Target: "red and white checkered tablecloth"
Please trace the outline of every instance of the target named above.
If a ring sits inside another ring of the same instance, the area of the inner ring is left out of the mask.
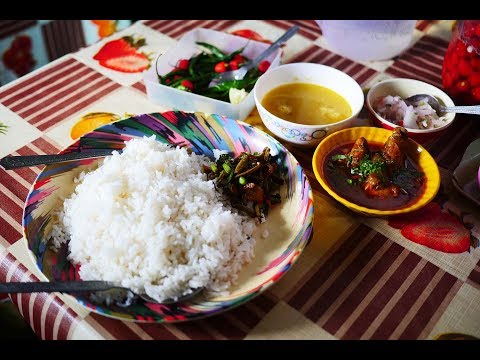
[[[433,339],[447,333],[460,333],[480,338],[480,248],[471,247],[470,252],[447,254],[418,244],[405,237],[399,228],[386,219],[359,217],[337,203],[317,183],[311,169],[312,151],[289,147],[306,171],[314,191],[315,216],[314,237],[298,261],[278,283],[251,301],[228,312],[201,320],[167,325],[126,322],[113,319],[91,312],[62,294],[18,294],[11,299],[39,337],[46,339]],[[121,116],[167,110],[148,101],[140,74],[120,73],[100,66],[92,57],[106,41],[126,35],[140,35],[146,38],[146,48],[155,56],[172,46],[187,31],[199,27],[229,32],[240,29],[252,29],[268,40],[276,39],[290,26],[297,24],[301,29],[284,47],[283,62],[313,62],[333,66],[351,75],[365,88],[381,80],[392,77],[405,77],[419,79],[440,87],[442,62],[451,34],[452,21],[418,21],[412,46],[400,56],[391,60],[359,63],[331,52],[314,20],[149,20],[139,22],[101,42],[67,55],[11,83],[0,88],[0,122],[8,126],[6,133],[0,135],[0,156],[56,153],[71,143],[70,130],[84,114],[95,112],[111,112]],[[0,170],[0,281],[38,280],[39,271],[28,254],[21,227],[22,210],[29,188],[42,168],[34,167],[8,171]],[[479,124],[458,115],[449,132],[427,147],[441,168],[442,186],[434,201],[435,208],[457,218],[473,240],[480,238],[480,210],[454,191],[451,185],[451,174],[459,162],[468,144],[480,137]],[[255,110],[246,122],[263,127]]]

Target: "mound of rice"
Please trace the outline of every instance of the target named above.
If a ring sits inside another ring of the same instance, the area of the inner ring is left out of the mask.
[[[206,157],[188,153],[184,148],[173,148],[146,137],[128,141],[122,153],[115,153],[105,159],[102,165],[95,170],[79,175],[74,193],[64,201],[63,206],[57,214],[58,219],[51,232],[53,243],[56,247],[68,241],[69,259],[76,264],[81,264],[80,275],[83,280],[101,280],[112,281],[139,293],[145,293],[159,301],[188,294],[194,288],[205,286],[208,291],[220,294],[228,293],[227,289],[237,281],[240,270],[253,258],[255,241],[253,234],[255,221],[237,213],[221,201],[212,181],[207,181],[201,165],[209,163]]]

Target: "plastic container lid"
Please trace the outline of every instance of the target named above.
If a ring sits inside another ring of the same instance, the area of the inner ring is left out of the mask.
[[[410,44],[417,20],[316,20],[329,47],[332,51],[356,61],[386,60],[398,55],[410,45]]]

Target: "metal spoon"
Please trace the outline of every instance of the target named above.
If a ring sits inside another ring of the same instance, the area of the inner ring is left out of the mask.
[[[270,55],[279,47],[285,42],[293,36],[300,28],[296,25],[288,30],[279,38],[273,43],[264,51],[254,59],[237,70],[232,71],[228,71],[221,73],[216,77],[209,83],[209,88],[217,85],[222,82],[234,80],[239,80],[243,79],[247,72],[251,69],[259,65],[259,63]]]
[[[91,299],[94,302],[104,302],[108,305],[113,302],[122,307],[127,307],[135,303],[138,298],[150,303],[169,304],[182,302],[192,298],[203,291],[204,287],[193,289],[191,293],[182,296],[176,299],[167,299],[160,302],[145,294],[138,294],[127,288],[118,286],[111,282],[103,281],[54,281],[50,282],[16,282],[0,283],[0,293],[24,293],[47,292],[47,293],[56,292],[74,293],[81,292],[92,292]]]
[[[440,104],[438,100],[434,97],[430,95],[426,94],[416,94],[405,99],[405,102],[410,105],[418,105],[419,102],[426,102],[436,111],[437,115],[441,116],[446,113],[452,112],[457,113],[471,114],[480,115],[480,105],[468,106],[455,106],[447,107]]]

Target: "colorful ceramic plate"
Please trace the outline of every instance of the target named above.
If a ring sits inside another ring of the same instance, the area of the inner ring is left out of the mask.
[[[202,113],[171,112],[145,114],[118,121],[86,134],[62,152],[89,151],[102,148],[119,149],[124,148],[124,142],[132,138],[155,135],[158,141],[188,147],[198,154],[205,154],[213,159],[213,149],[227,150],[235,156],[244,151],[261,151],[266,146],[270,147],[272,155],[278,154],[282,162],[280,168],[287,180],[282,189],[282,203],[272,208],[265,223],[258,226],[254,260],[243,269],[238,284],[231,289],[231,295],[210,298],[206,295],[200,295],[188,301],[171,305],[164,305],[140,302],[127,308],[94,304],[89,299],[88,294],[74,296],[77,301],[95,312],[118,319],[145,322],[173,322],[190,320],[217,314],[246,302],[264,291],[279,279],[294,263],[305,247],[312,233],[313,215],[313,197],[309,182],[303,170],[291,153],[272,137],[248,124],[216,115],[208,116]],[[46,238],[51,228],[51,213],[62,204],[62,198],[70,195],[73,190],[73,179],[82,171],[99,159],[89,159],[46,166],[36,179],[26,200],[23,219],[25,238],[35,262],[47,280],[79,280],[74,266],[67,260],[67,246],[54,253],[50,248]],[[266,238],[260,236],[266,229],[270,235]]]
[[[412,159],[426,176],[425,190],[416,201],[405,207],[397,209],[387,210],[381,210],[373,208],[368,208],[349,201],[338,194],[334,188],[330,186],[325,177],[324,170],[324,165],[327,160],[327,155],[334,149],[340,146],[353,143],[360,137],[364,137],[368,142],[385,143],[392,133],[392,131],[381,128],[371,127],[353,127],[336,132],[325,138],[317,147],[313,155],[312,164],[315,176],[324,189],[333,197],[341,203],[352,210],[367,216],[383,216],[407,213],[418,209],[429,203],[435,196],[439,190],[440,182],[440,175],[438,167],[435,161],[428,151],[416,142],[411,139],[411,155],[417,159]]]

